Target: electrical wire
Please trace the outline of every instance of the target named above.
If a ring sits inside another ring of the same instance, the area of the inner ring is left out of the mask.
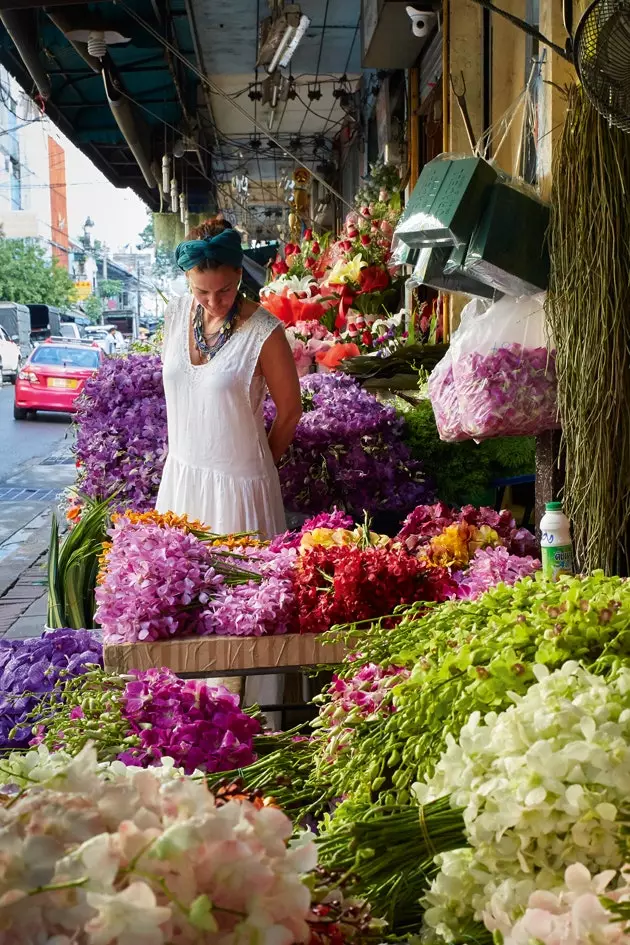
[[[164,118],[153,111],[147,106],[137,101],[126,92],[120,90],[120,94],[141,110],[145,111],[146,113],[172,130],[177,131],[177,127],[168,122]],[[213,153],[210,149],[199,143],[197,148],[212,157]],[[273,196],[273,191],[264,185],[261,179],[258,185],[263,192],[266,191]],[[218,178],[214,177],[210,178],[204,172],[203,177],[218,185]],[[287,200],[281,202],[288,208],[293,209],[293,207]],[[314,222],[310,216],[306,219],[312,223]],[[302,166],[302,162],[295,161]],[[184,157],[187,162],[190,163],[188,159]],[[221,185],[225,187],[225,181]],[[238,204],[244,207],[244,204]]]
[[[361,20],[359,17],[353,36],[343,74],[347,75],[357,37],[360,29]],[[336,102],[334,102],[330,110],[329,115],[323,130],[321,134],[325,134],[335,107]]]
[[[218,95],[232,105],[248,122],[252,122],[252,116],[235,100],[230,99],[228,95],[196,66],[170,42],[164,38],[151,25],[123,0],[113,0],[120,6],[148,33],[188,67],[214,94]],[[278,141],[276,137],[258,123],[257,119],[254,119],[254,126],[259,132],[272,141],[292,160],[303,168],[345,206],[352,210],[352,205],[315,170],[306,164]]]

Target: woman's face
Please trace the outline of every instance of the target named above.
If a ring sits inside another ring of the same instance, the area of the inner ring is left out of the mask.
[[[195,299],[211,316],[225,318],[233,305],[241,280],[242,270],[236,270],[228,266],[222,266],[216,269],[203,271],[192,269],[189,273],[188,279],[191,292]]]

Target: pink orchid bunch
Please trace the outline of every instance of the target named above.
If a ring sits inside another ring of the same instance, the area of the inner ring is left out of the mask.
[[[56,945],[166,945],[238,945],[255,942],[265,945],[289,945],[307,940],[311,896],[303,877],[317,866],[317,850],[309,833],[292,840],[293,824],[278,808],[238,799],[218,804],[203,779],[191,779],[172,769],[140,771],[117,763],[110,767],[98,766],[94,750],[88,747],[61,766],[58,761],[42,784],[27,783],[11,804],[0,806],[0,829],[4,838],[0,881],[1,945],[25,945],[43,942]]]
[[[96,592],[97,609],[95,617],[102,628],[106,643],[125,643],[169,638],[204,630],[199,618],[201,610],[222,585],[224,579],[212,566],[212,553],[205,544],[184,530],[173,526],[131,521],[125,515],[117,520],[110,532],[111,542]]]
[[[616,870],[607,870],[593,877],[586,867],[579,863],[571,865],[565,872],[565,888],[555,892],[540,890],[531,894],[526,911],[510,929],[509,923],[500,924],[484,915],[484,919],[491,931],[498,929],[502,932],[504,945],[531,945],[535,942],[544,945],[630,945],[630,922],[628,918],[628,906],[623,910],[624,918],[620,918],[615,909],[616,904],[630,903],[630,866],[625,866],[621,873],[621,884],[616,890],[608,888],[617,876]]]
[[[474,600],[490,589],[501,583],[511,586],[521,579],[530,576],[541,567],[540,561],[530,556],[520,557],[512,554],[503,546],[478,549],[475,554],[467,571],[463,574],[453,575],[459,584],[457,596],[461,598]]]
[[[327,691],[327,696],[330,700],[320,713],[320,724],[330,722],[337,726],[344,726],[356,721],[376,718],[381,711],[394,712],[396,708],[388,697],[394,687],[410,676],[410,670],[396,666],[383,667],[373,663],[367,663],[354,676],[343,678],[335,674]]]
[[[130,734],[137,736],[139,743],[118,756],[127,765],[146,767],[159,763],[163,757],[169,757],[189,775],[198,769],[209,772],[224,771],[247,766],[255,760],[252,738],[261,731],[259,722],[241,711],[238,696],[231,693],[222,686],[209,686],[201,680],[182,680],[166,669],[152,669],[144,672],[132,671],[135,678],[128,682],[122,700],[122,711],[130,726]]]
[[[294,576],[296,552],[293,548],[282,548],[276,551],[266,548],[246,548],[243,555],[251,562],[250,566],[262,575],[261,583],[250,582],[233,586],[224,585],[217,590],[204,615],[204,620],[207,632],[223,636],[248,636],[279,635],[295,631],[297,626],[297,611]]]

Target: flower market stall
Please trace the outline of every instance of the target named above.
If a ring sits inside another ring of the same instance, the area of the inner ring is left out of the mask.
[[[304,414],[280,472],[285,505],[306,517],[303,525],[264,543],[255,535],[217,535],[205,524],[153,511],[166,445],[159,360],[145,353],[115,360],[87,384],[79,415],[79,486],[67,510],[71,528],[65,540],[52,534],[50,631],[35,641],[0,641],[0,830],[3,836],[0,878],[1,945],[298,945],[500,945],[630,945],[630,582],[596,568],[585,574],[545,573],[534,534],[483,500],[494,476],[533,469],[534,436],[557,428],[567,396],[567,339],[556,285],[553,338],[544,320],[548,271],[544,232],[541,259],[500,256],[488,234],[508,206],[544,222],[549,208],[482,159],[443,158],[428,168],[398,225],[395,182],[366,197],[338,240],[305,232],[302,246],[288,246],[264,292],[265,302],[284,321],[300,371]],[[402,261],[391,240],[396,225],[413,250],[441,251],[421,265],[451,276],[455,266],[491,290],[472,300],[447,345],[418,345],[416,321],[397,316]],[[320,669],[332,674],[311,705],[311,721],[284,732],[268,731],[263,707],[242,707],[239,697],[208,677]],[[428,179],[437,193],[449,175],[465,192],[442,220],[420,200]],[[384,401],[364,384],[417,375],[415,396]]]

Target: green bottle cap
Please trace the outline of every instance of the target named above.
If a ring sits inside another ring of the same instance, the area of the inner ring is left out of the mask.
[[[546,504],[546,511],[552,512],[557,511],[562,511],[562,502],[550,502]]]

